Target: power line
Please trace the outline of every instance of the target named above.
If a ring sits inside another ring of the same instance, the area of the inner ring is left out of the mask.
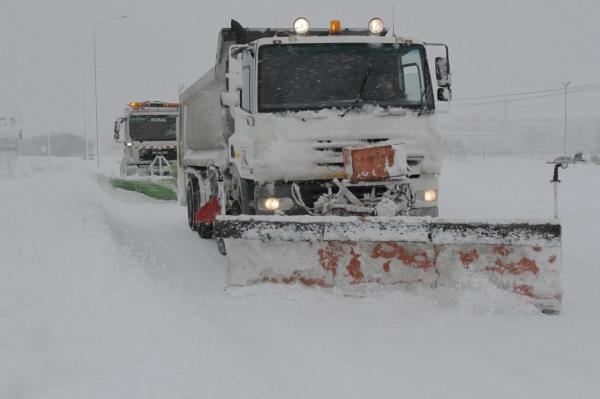
[[[563,89],[547,89],[545,90],[533,91],[513,93],[507,94],[502,94],[486,96],[481,96],[469,97],[465,98],[453,99],[453,101],[461,101],[480,100],[507,97],[525,95],[535,94],[549,92],[561,91]]]
[[[564,89],[558,89],[558,91],[552,89],[550,94],[530,95],[527,97],[510,98],[506,98],[503,100],[490,101],[470,103],[460,104],[458,105],[471,106],[475,106],[499,104],[518,102],[534,100],[544,98],[562,96],[564,92]],[[595,85],[589,85],[573,86],[573,88],[568,90],[568,94],[578,94],[600,89],[600,83]],[[483,99],[489,98],[492,99],[506,97],[504,96],[490,96]],[[538,91],[535,93],[547,93],[551,90]],[[467,101],[464,99],[458,99],[452,101]]]
[[[455,99],[452,101],[463,101],[480,100],[500,98],[520,96],[536,94],[547,93],[562,93],[563,88],[556,88],[554,89],[547,89],[531,91],[519,92],[486,96],[478,96],[462,98]],[[593,83],[575,86],[573,86],[569,92],[579,89],[600,87],[600,82],[596,83]]]
[[[553,93],[551,94],[546,94],[522,98],[509,99],[496,101],[491,101],[471,103],[461,104],[459,105],[470,106],[483,106],[488,105],[501,104],[526,101],[540,99],[542,98],[555,97],[563,94],[561,93]]]

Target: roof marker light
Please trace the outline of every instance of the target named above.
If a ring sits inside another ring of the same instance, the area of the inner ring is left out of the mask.
[[[338,20],[331,20],[330,22],[329,33],[332,34],[340,34],[341,32],[341,22]]]
[[[293,24],[293,28],[297,35],[303,35],[307,34],[310,28],[310,26],[309,22],[306,18],[302,17],[299,17],[294,20]]]
[[[149,108],[177,108],[179,107],[179,103],[175,102],[169,102],[151,101],[147,101],[139,102],[133,101],[129,103],[129,106],[134,109]]]
[[[382,19],[378,18],[373,18],[369,21],[368,25],[368,29],[370,33],[374,35],[378,35],[382,33],[384,29],[384,23]]]

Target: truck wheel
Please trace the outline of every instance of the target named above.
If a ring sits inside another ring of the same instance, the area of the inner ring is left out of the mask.
[[[187,185],[186,192],[187,212],[189,228],[193,231],[197,231],[197,226],[194,221],[194,216],[197,209],[197,204],[198,200],[194,188],[193,181],[189,180]]]

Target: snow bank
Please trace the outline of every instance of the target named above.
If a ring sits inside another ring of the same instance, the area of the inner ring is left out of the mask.
[[[192,301],[184,300],[173,284],[162,285],[157,277],[167,264],[165,259],[177,259],[155,248],[164,233],[169,236],[169,229],[157,231],[159,237],[137,234],[136,225],[126,216],[128,209],[139,207],[145,212],[164,213],[164,206],[149,201],[133,203],[133,207],[101,190],[93,176],[70,169],[68,173],[50,174],[1,182],[0,205],[2,260],[0,264],[0,398],[19,398],[194,397],[213,397],[218,393],[236,396],[241,392],[234,386],[227,387],[230,377],[228,365],[235,358]],[[181,208],[173,207],[169,213],[177,215]],[[247,381],[251,391],[253,381]]]

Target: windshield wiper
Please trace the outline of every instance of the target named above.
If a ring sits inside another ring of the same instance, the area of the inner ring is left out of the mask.
[[[421,101],[421,106],[418,111],[417,114],[418,116],[422,115],[424,111],[428,108],[427,99],[427,88],[424,88],[423,92],[421,94],[421,98],[420,103]]]
[[[353,103],[346,108],[345,107],[344,111],[338,116],[343,117],[352,109],[355,108],[361,99],[367,82],[373,66],[373,61],[371,61],[364,76],[357,96]]]

